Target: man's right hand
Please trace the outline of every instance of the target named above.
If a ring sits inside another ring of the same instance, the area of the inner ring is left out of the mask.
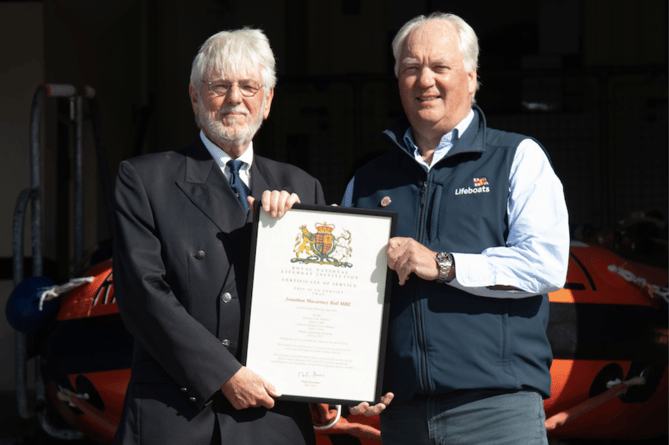
[[[265,190],[262,195],[260,204],[265,211],[271,215],[269,216],[281,218],[287,210],[290,210],[294,204],[301,202],[298,195],[294,193],[290,193],[286,191],[282,191],[272,190],[274,191]],[[250,212],[253,213],[255,204],[255,200],[251,195],[248,198]]]
[[[221,388],[223,395],[228,399],[235,409],[239,410],[247,408],[264,406],[269,409],[273,408],[275,403],[273,397],[280,397],[281,395],[273,385],[246,367],[241,367]]]
[[[394,237],[390,239],[386,248],[386,254],[388,258],[388,267],[396,272],[398,276],[400,285],[404,284],[412,273],[423,279],[431,281],[436,280],[439,276],[439,270],[435,258],[436,252],[432,251],[412,238]]]

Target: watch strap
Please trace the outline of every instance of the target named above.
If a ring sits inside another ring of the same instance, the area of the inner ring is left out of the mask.
[[[453,257],[450,253],[444,252],[440,252],[435,255],[435,259],[439,270],[439,276],[436,281],[440,283],[444,283],[447,282],[447,279],[453,265]]]

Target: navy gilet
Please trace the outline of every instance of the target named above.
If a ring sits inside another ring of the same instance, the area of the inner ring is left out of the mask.
[[[546,333],[548,318],[548,296],[540,295],[519,299],[478,297],[445,284],[422,280],[413,274],[403,286],[398,285],[397,275],[393,273],[394,278],[383,390],[394,392],[397,400],[409,400],[415,395],[441,394],[461,389],[535,389],[545,397],[550,397],[550,367],[552,356]],[[405,116],[383,134],[397,147],[360,168],[355,174],[353,207],[398,211],[398,237],[411,237],[435,252],[480,253],[488,247],[504,246],[508,231],[507,208],[510,170],[517,147],[525,136],[486,128],[485,119],[481,110],[474,105],[475,116],[469,127],[455,142],[449,153],[427,172],[415,160],[411,149],[405,146],[403,137],[410,124]],[[390,197],[390,204],[382,208],[381,200]]]

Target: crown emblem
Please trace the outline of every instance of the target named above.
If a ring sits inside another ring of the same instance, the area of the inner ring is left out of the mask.
[[[290,260],[294,263],[297,262],[308,264],[312,263],[332,265],[338,267],[352,267],[352,263],[346,262],[351,255],[351,233],[343,228],[343,234],[336,237],[333,233],[336,225],[323,222],[314,224],[317,231],[314,233],[309,231],[306,225],[302,225],[296,239],[296,243],[294,249],[296,256]],[[299,257],[302,253],[307,254],[306,258]]]
[[[325,222],[323,223],[316,223],[316,226],[317,232],[322,233],[332,233],[336,225],[332,224],[328,224]]]

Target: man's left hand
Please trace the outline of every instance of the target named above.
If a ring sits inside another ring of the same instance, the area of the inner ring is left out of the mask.
[[[386,250],[388,261],[388,267],[397,272],[399,279],[399,284],[402,285],[408,280],[411,273],[415,273],[419,277],[429,281],[436,280],[439,276],[439,272],[435,258],[436,253],[421,244],[412,238],[394,237],[389,240]]]
[[[373,405],[371,405],[367,402],[364,402],[357,405],[349,407],[350,413],[354,415],[359,415],[372,416],[380,414],[390,403],[394,397],[393,393],[389,392],[382,397],[380,402]]]
[[[261,204],[263,209],[273,217],[282,217],[287,210],[291,209],[293,205],[300,202],[299,196],[294,193],[290,193],[286,191],[282,191],[272,190],[274,191],[265,190],[261,198]],[[254,208],[255,200],[251,195],[248,198],[250,212],[253,212]]]

